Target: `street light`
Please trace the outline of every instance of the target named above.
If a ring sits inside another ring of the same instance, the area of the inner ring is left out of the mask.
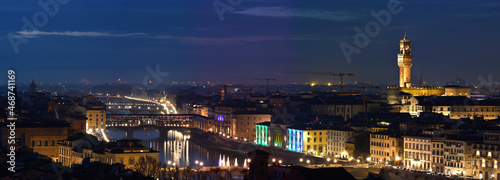
[[[204,166],[202,165],[205,163],[201,162],[199,164],[200,166]]]
[[[281,164],[282,162],[282,160],[279,160],[278,163]]]
[[[327,162],[330,162],[331,159],[329,158],[327,158]]]
[[[274,157],[272,160],[273,164],[276,160]]]
[[[307,162],[308,165],[310,162],[310,160],[305,161]]]
[[[300,162],[302,163],[303,162],[303,158],[300,158]]]
[[[172,162],[170,161],[166,162],[169,164],[167,165],[171,165]]]
[[[199,164],[199,161],[197,160],[196,159],[195,164]]]

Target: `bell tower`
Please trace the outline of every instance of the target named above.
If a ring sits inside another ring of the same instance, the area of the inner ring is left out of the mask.
[[[398,65],[400,69],[400,78],[399,76],[400,82],[400,87],[403,88],[407,88],[411,87],[411,70],[412,62],[411,45],[411,41],[407,39],[406,32],[403,40],[400,40],[400,52],[398,55]]]

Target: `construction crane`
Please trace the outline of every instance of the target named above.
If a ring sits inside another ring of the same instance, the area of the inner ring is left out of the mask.
[[[274,78],[247,78],[239,77],[236,79],[241,79],[256,80],[261,81],[265,80],[266,81],[267,93],[271,92],[269,90],[269,81],[275,81],[278,79]]]
[[[342,92],[343,88],[343,78],[346,74],[348,77],[352,77],[356,75],[353,73],[347,73],[329,72],[321,72],[303,71],[285,71],[282,73],[300,74],[320,75],[324,75],[335,76],[333,77],[338,76],[339,78],[339,92]]]

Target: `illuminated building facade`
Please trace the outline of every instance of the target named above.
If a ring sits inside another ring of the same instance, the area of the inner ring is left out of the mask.
[[[499,170],[500,162],[500,132],[496,131],[486,131],[483,136],[483,143],[473,143],[472,148],[472,177],[479,179],[500,179],[500,168]]]
[[[288,150],[296,152],[303,152],[303,140],[304,134],[303,130],[289,128],[288,131]]]
[[[326,135],[327,141],[326,156],[332,157],[339,158],[347,159],[354,155],[352,153],[352,150],[350,154],[347,150],[347,143],[354,135],[354,130],[353,130],[349,128],[339,128],[337,129],[327,130],[327,137]]]
[[[52,158],[53,162],[57,160],[59,154],[57,142],[60,140],[66,139],[68,136],[68,130],[70,127],[69,125],[56,123],[23,123],[17,122],[15,129],[16,133],[15,136],[16,146],[16,150],[24,146],[32,148],[34,153],[37,153]],[[2,132],[2,142],[7,142],[7,138],[9,137],[9,132],[8,127],[3,127]],[[4,148],[8,148],[7,143],[3,143]]]
[[[448,137],[444,142],[444,163],[445,169],[444,173],[448,175],[453,175],[470,176],[472,173],[471,154],[472,156],[472,147],[470,142],[464,140],[460,140],[463,139],[458,137],[454,138]]]
[[[271,134],[271,138],[272,144],[270,144],[274,147],[285,149],[288,149],[288,143],[289,139],[288,134],[289,127],[291,127],[291,124],[286,124],[282,122],[282,121],[278,119],[277,121],[273,122],[270,123],[270,127],[269,131]]]
[[[471,100],[464,96],[457,97],[442,96],[438,97],[413,97],[409,99],[407,104],[401,105],[399,109],[401,113],[408,113],[414,116],[419,116],[421,112],[431,112],[447,116],[451,119],[456,119],[467,118],[472,119],[475,117],[481,117],[486,120],[492,120],[497,119],[500,115],[500,101],[492,100],[486,100],[475,102]]]
[[[91,162],[95,161],[104,163],[109,164],[120,163],[124,165],[128,169],[135,169],[135,163],[138,162],[141,157],[152,157],[158,161],[159,156],[159,152],[142,145],[140,140],[132,139],[134,140],[120,140],[116,142],[108,144],[102,151],[98,150],[99,148],[94,147],[90,141],[85,139],[77,139],[71,140],[65,139],[67,140],[62,140],[58,143],[59,153],[59,162],[64,166],[70,167],[75,164],[81,164],[82,160],[86,158],[89,158]]]
[[[370,133],[370,160],[374,163],[384,164],[391,165],[400,165],[403,158],[403,151],[404,153],[403,144],[403,138],[396,134],[390,133],[387,131],[384,132]]]
[[[304,144],[303,148],[304,147],[303,151],[309,154],[317,156],[325,156],[326,154],[327,138],[327,131],[329,131],[325,128],[312,128],[308,127],[303,130],[304,134],[304,138],[303,140]]]
[[[270,138],[268,128],[269,130],[269,123],[267,122],[265,123],[260,123],[255,125],[256,129],[255,135],[255,143],[259,145],[267,146],[271,145],[270,144],[271,139]]]
[[[104,130],[106,129],[106,106],[102,105],[103,106],[90,106],[86,111],[87,122],[86,127],[87,132],[94,132]]]
[[[266,122],[270,122],[271,120],[271,114],[267,112],[259,111],[239,111],[231,113],[232,120],[230,123],[230,136],[235,137],[240,140],[248,139],[249,140],[253,140],[254,137],[256,137],[256,130],[253,130],[257,127],[254,125],[259,123]]]
[[[432,172],[435,172],[444,173],[444,141],[440,140],[438,141],[434,141],[433,139],[432,144]]]
[[[431,170],[432,166],[431,156],[432,152],[431,148],[432,146],[432,138],[429,136],[404,136],[404,167],[409,168],[428,171]]]

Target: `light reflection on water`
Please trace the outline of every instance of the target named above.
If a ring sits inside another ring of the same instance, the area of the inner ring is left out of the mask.
[[[243,163],[244,155],[236,154],[226,154],[218,152],[217,151],[205,148],[189,140],[190,134],[183,134],[182,132],[175,130],[140,129],[135,129],[132,134],[134,138],[142,140],[142,144],[155,150],[160,151],[159,160],[165,164],[169,161],[182,167],[189,166],[196,167],[195,161],[197,160],[204,163],[204,166],[219,166],[219,158],[223,158],[227,162],[229,157],[232,166],[235,162],[235,158],[237,158],[237,164],[242,165]],[[127,132],[125,129],[109,128],[107,135],[109,139],[121,139],[127,137]]]

